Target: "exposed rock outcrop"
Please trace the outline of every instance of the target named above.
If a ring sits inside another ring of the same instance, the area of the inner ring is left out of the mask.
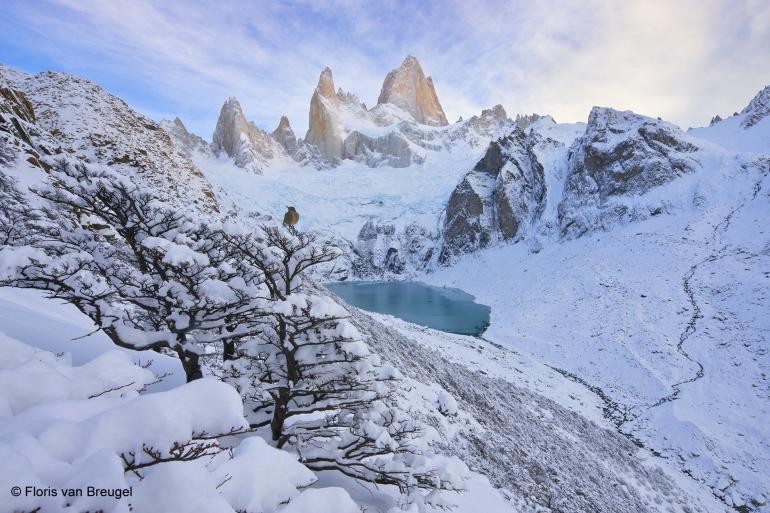
[[[701,167],[694,154],[698,149],[678,127],[662,121],[625,111],[594,107],[591,112],[585,134],[576,140],[568,154],[568,174],[563,197],[559,207],[560,230],[563,236],[579,236],[589,230],[606,228],[617,221],[642,219],[652,213],[644,209],[632,208],[621,198],[625,196],[640,196],[685,174]]]
[[[485,247],[496,240],[514,241],[521,238],[529,225],[543,211],[546,189],[544,171],[533,150],[538,136],[533,133],[526,134],[517,126],[509,135],[491,143],[483,157],[470,172],[466,174],[452,193],[447,206],[443,237],[443,246],[440,257],[441,262],[448,262],[453,256]]]
[[[179,117],[176,117],[173,121],[163,120],[160,123],[161,128],[168,133],[176,147],[185,154],[190,157],[197,155],[209,156],[213,153],[210,146],[204,139],[197,135],[189,132]]]
[[[757,94],[751,101],[741,112],[745,117],[741,124],[745,128],[750,128],[752,127],[770,115],[770,85],[768,85]]]
[[[321,74],[317,86],[311,99],[309,114],[309,128],[304,140],[308,144],[315,146],[323,159],[330,163],[337,163],[342,158],[342,137],[340,113],[340,101],[335,91],[332,72],[331,68],[325,67]]]
[[[282,116],[276,129],[271,134],[274,139],[283,147],[287,154],[291,156],[297,155],[298,149],[298,141],[291,127],[288,119],[286,116]]]
[[[417,122],[434,126],[444,126],[449,124],[436,94],[432,79],[430,77],[426,77],[417,59],[410,55],[405,58],[400,67],[393,70],[386,76],[378,100],[378,104],[390,103],[396,105],[410,113]]]
[[[261,174],[262,169],[268,160],[285,155],[286,153],[282,146],[266,132],[258,128],[254,123],[247,120],[237,99],[231,96],[222,106],[212,141],[212,149],[218,155],[223,152],[232,158],[237,166]]]
[[[54,150],[55,142],[35,127],[35,119],[34,107],[23,92],[7,87],[0,86],[0,166],[9,165],[15,161],[19,156],[23,155],[29,164],[35,167],[45,168],[46,164],[41,159],[41,155],[48,155],[61,149]]]

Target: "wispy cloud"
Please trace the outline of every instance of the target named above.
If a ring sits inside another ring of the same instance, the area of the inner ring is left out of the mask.
[[[287,114],[300,135],[306,130],[308,102],[321,68],[331,65],[337,85],[356,93],[369,105],[375,103],[383,77],[408,53],[416,55],[433,78],[440,98],[451,120],[501,102],[510,112],[546,112],[563,121],[585,120],[592,105],[607,105],[662,117],[686,126],[705,123],[714,113],[732,113],[770,80],[770,4],[763,0],[636,0],[621,2],[607,0],[515,2],[495,1],[362,2],[358,0],[274,2],[180,2],[73,0],[22,1],[6,0],[0,7],[0,60],[31,71],[52,67],[97,80],[139,110],[156,117],[178,115],[203,136],[211,135],[221,101],[232,94],[240,99],[248,116],[264,128],[272,129],[281,114]]]

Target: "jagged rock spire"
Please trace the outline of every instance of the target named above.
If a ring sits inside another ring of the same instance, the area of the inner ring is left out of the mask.
[[[213,137],[212,144],[215,152],[223,151],[228,155],[232,157],[237,153],[241,145],[241,133],[248,133],[248,122],[245,117],[239,101],[234,97],[229,97],[222,106]]]
[[[324,159],[333,162],[339,160],[342,154],[342,144],[339,107],[339,99],[335,91],[332,72],[327,66],[320,74],[318,84],[311,99],[309,114],[309,128],[304,141],[315,146]]]
[[[407,111],[420,123],[436,126],[444,126],[449,124],[439,101],[431,78],[425,76],[419,62],[414,56],[408,55],[399,68],[392,70],[385,79],[378,100],[378,104],[388,103],[393,104]]]
[[[247,120],[239,102],[235,97],[230,97],[222,106],[213,137],[212,146],[213,151],[218,154],[222,152],[233,158],[236,165],[260,173],[262,167],[266,161],[284,153],[283,148],[268,134]]]
[[[292,156],[296,154],[298,149],[298,141],[291,127],[288,119],[286,116],[282,116],[276,129],[272,133],[273,138],[281,144],[288,154]]]

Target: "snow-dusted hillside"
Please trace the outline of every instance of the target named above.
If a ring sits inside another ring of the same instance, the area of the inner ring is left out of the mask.
[[[0,64],[0,89],[21,92],[33,107],[34,115],[31,121],[34,126],[31,143],[40,153],[54,155],[69,154],[88,162],[102,163],[124,173],[138,174],[170,200],[179,200],[194,208],[208,210],[217,208],[216,201],[206,180],[185,154],[173,144],[170,137],[157,123],[134,111],[122,100],[110,94],[93,82],[64,73],[46,72],[33,75],[21,73]]]
[[[492,307],[492,320],[485,337],[560,370],[606,397],[608,415],[620,430],[675,464],[733,506],[766,505],[770,471],[769,393],[770,287],[770,238],[767,226],[770,185],[767,158],[756,167],[709,170],[715,181],[693,179],[676,190],[676,197],[693,206],[678,214],[657,216],[649,220],[563,242],[547,244],[535,255],[524,245],[503,246],[459,259],[454,266],[421,277],[429,283],[460,287]]]

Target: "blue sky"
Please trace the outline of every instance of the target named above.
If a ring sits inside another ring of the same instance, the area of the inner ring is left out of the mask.
[[[729,114],[743,107],[755,93],[770,82],[770,3],[766,0],[736,0],[432,1],[303,1],[269,2],[220,1],[4,0],[0,3],[0,62],[25,71],[61,70],[93,80],[154,119],[179,115],[192,130],[209,139],[221,104],[229,95],[239,97],[248,118],[270,131],[285,113],[300,137],[307,128],[308,103],[322,67],[331,66],[337,86],[357,94],[368,106],[375,104],[384,76],[408,54],[416,55],[433,80],[449,120],[467,116],[498,103],[513,113],[549,113],[559,121],[585,121],[593,104],[633,110],[688,126],[705,124],[715,114]]]

